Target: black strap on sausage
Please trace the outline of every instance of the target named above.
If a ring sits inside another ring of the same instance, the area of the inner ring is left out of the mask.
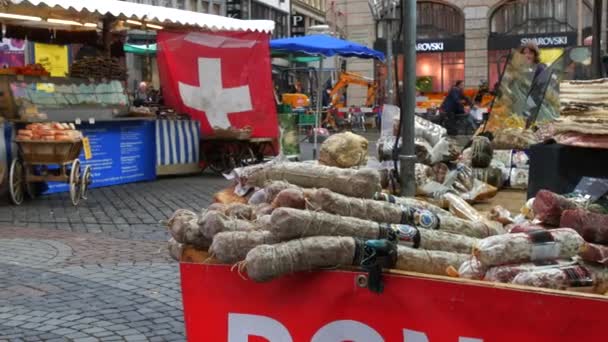
[[[541,244],[545,243],[554,242],[554,239],[552,234],[547,230],[534,230],[526,233],[533,244]]]
[[[562,269],[566,275],[569,282],[570,287],[586,287],[593,286],[593,278],[591,274],[587,268],[579,265],[580,266],[575,266],[569,267]]]

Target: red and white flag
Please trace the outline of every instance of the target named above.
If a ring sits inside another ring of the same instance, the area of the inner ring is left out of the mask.
[[[275,138],[278,134],[278,123],[272,85],[268,34],[257,32],[181,32],[159,31],[157,38],[159,71],[165,103],[180,112],[189,114],[192,118],[200,121],[203,136],[212,134],[214,127],[220,128],[252,126],[253,130],[253,137],[264,137]]]

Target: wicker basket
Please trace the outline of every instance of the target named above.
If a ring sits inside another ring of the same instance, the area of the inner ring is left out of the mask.
[[[45,141],[23,140],[15,140],[21,153],[21,157],[24,162],[31,164],[63,164],[71,162],[79,156],[83,146],[81,140],[73,141]]]

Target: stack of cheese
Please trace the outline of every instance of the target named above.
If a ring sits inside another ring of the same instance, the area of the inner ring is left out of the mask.
[[[77,141],[81,139],[82,135],[80,131],[76,130],[74,124],[70,123],[71,124],[52,122],[54,123],[35,123],[27,125],[24,129],[19,129],[17,137],[17,141]]]

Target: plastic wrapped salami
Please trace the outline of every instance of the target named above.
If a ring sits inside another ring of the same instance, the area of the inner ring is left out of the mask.
[[[549,225],[554,226],[560,225],[560,219],[563,211],[565,210],[578,208],[577,207],[576,203],[570,200],[565,197],[546,190],[540,190],[537,194],[533,203],[533,207],[532,207],[537,219]]]
[[[527,222],[528,223],[516,224],[510,227],[508,231],[510,234],[521,233],[526,233],[534,231],[543,230],[547,230],[546,228],[540,225],[537,225]]]
[[[480,263],[478,259],[471,257],[461,265],[457,272],[458,273],[458,277],[467,279],[482,280],[486,272],[486,268]]]
[[[535,231],[527,233],[504,234],[490,237],[480,240],[475,248],[473,253],[479,260],[486,267],[529,262],[536,262],[549,260],[568,259],[577,255],[584,243],[582,237],[574,230],[566,228],[541,231]]]
[[[586,290],[591,291],[596,286],[593,273],[586,267],[581,265],[576,265],[572,266],[549,268],[526,272],[522,272],[516,275],[511,282],[513,284],[562,290]]]
[[[543,264],[527,263],[492,267],[488,269],[483,277],[484,280],[488,281],[506,283],[510,283],[519,273],[526,272],[537,271],[552,268],[557,268],[569,265],[576,265],[576,262],[569,260],[556,260]]]
[[[570,210],[566,210],[561,214],[560,226],[572,228],[581,234],[586,241],[602,244],[608,243],[608,215],[593,213],[583,209],[574,209]]]
[[[583,244],[583,246],[579,254],[582,259],[586,261],[608,266],[608,246],[590,243]]]

